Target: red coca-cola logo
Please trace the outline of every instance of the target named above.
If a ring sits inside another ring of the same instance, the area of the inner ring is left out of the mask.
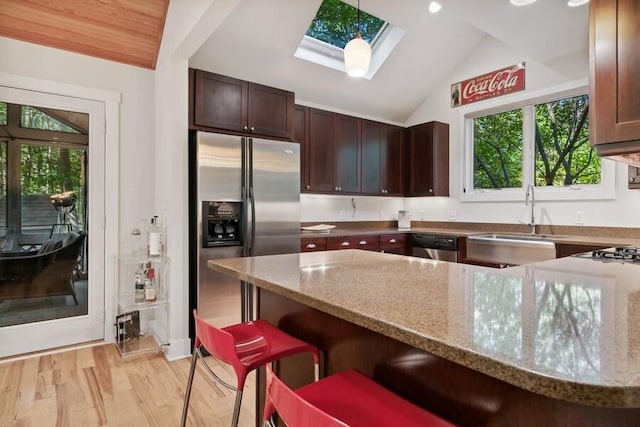
[[[451,98],[452,107],[463,105],[485,99],[510,93],[524,89],[525,85],[524,64],[517,64],[461,82],[452,85]]]

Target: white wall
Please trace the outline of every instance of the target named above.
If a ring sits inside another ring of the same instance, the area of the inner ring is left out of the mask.
[[[447,80],[442,82],[438,87],[412,115],[407,122],[407,126],[434,120],[450,123],[450,198],[405,198],[405,208],[411,211],[413,218],[437,221],[447,221],[516,223],[528,219],[523,200],[519,202],[460,202],[459,197],[461,189],[463,136],[461,132],[461,110],[450,108],[450,84],[526,60],[526,87],[525,94],[588,78],[588,52],[582,51],[542,63],[519,54],[488,35],[468,58]],[[573,225],[577,223],[578,212],[582,212],[583,225],[594,226],[614,226],[631,227],[640,226],[637,210],[640,205],[640,191],[627,189],[627,165],[616,164],[616,200],[591,201],[540,201],[536,203],[536,216],[538,224]],[[523,95],[523,91],[492,100],[491,106],[497,102],[510,103],[510,98]],[[475,109],[482,108],[482,103],[489,105],[489,100],[472,104]]]

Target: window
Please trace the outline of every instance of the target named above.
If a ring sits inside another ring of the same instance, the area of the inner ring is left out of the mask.
[[[466,163],[462,200],[520,200],[525,187],[531,184],[536,187],[536,198],[543,200],[612,198],[614,191],[614,166],[597,156],[589,143],[589,98],[583,91],[574,91],[569,93],[559,94],[472,114],[465,115]]]
[[[74,229],[83,230],[86,226],[86,203],[85,196],[86,156],[88,144],[88,115],[83,113],[8,103],[0,103],[0,119],[5,118],[5,124],[0,125],[0,226],[0,237],[8,230],[21,235],[49,235],[55,231]],[[68,206],[57,206],[50,197],[71,191],[73,202]]]
[[[69,112],[64,112],[56,110],[47,109],[47,112],[43,111],[40,109],[29,106],[22,106],[21,111],[21,122],[20,126],[24,128],[47,130],[71,133],[81,133],[55,118],[54,115],[69,114]]]
[[[316,15],[310,24],[294,56],[321,65],[344,72],[344,47],[355,35],[357,20],[357,9],[339,0],[323,0]],[[360,9],[360,29],[362,38],[372,46],[372,56],[369,71],[365,78],[371,79],[404,35],[405,31],[378,17],[369,14]]]
[[[0,102],[0,125],[6,125],[7,123],[7,104],[5,103]]]
[[[354,36],[355,23],[357,22],[357,9],[339,0],[324,0],[305,35],[342,49]],[[360,15],[360,29],[362,38],[372,45],[385,24],[384,21],[361,10]]]

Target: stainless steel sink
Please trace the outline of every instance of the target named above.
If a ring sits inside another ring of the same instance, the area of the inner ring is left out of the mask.
[[[547,235],[510,234],[504,233],[491,233],[493,234],[473,235],[468,237],[467,242],[467,252],[466,257],[469,259],[498,264],[502,266],[508,266],[525,264],[556,258],[555,244],[551,236]]]

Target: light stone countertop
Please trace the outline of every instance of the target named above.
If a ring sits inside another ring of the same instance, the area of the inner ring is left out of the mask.
[[[210,268],[253,283],[265,289],[525,389],[551,397],[589,405],[611,407],[640,407],[640,265],[628,263],[609,263],[587,258],[570,257],[501,270],[469,265],[358,250],[334,251],[214,260],[207,262]]]
[[[491,231],[483,231],[476,229],[424,227],[412,227],[411,229],[385,228],[338,228],[330,230],[330,232],[315,232],[303,231],[299,234],[302,239],[307,238],[325,238],[336,237],[336,238],[359,235],[408,234],[420,234],[420,233],[446,236],[467,237],[474,235],[493,234],[529,235],[526,233],[522,233]],[[550,234],[538,233],[544,235],[557,244],[585,245],[622,246],[640,246],[640,239],[636,238],[627,238],[616,236],[610,236],[602,235],[598,236]]]

